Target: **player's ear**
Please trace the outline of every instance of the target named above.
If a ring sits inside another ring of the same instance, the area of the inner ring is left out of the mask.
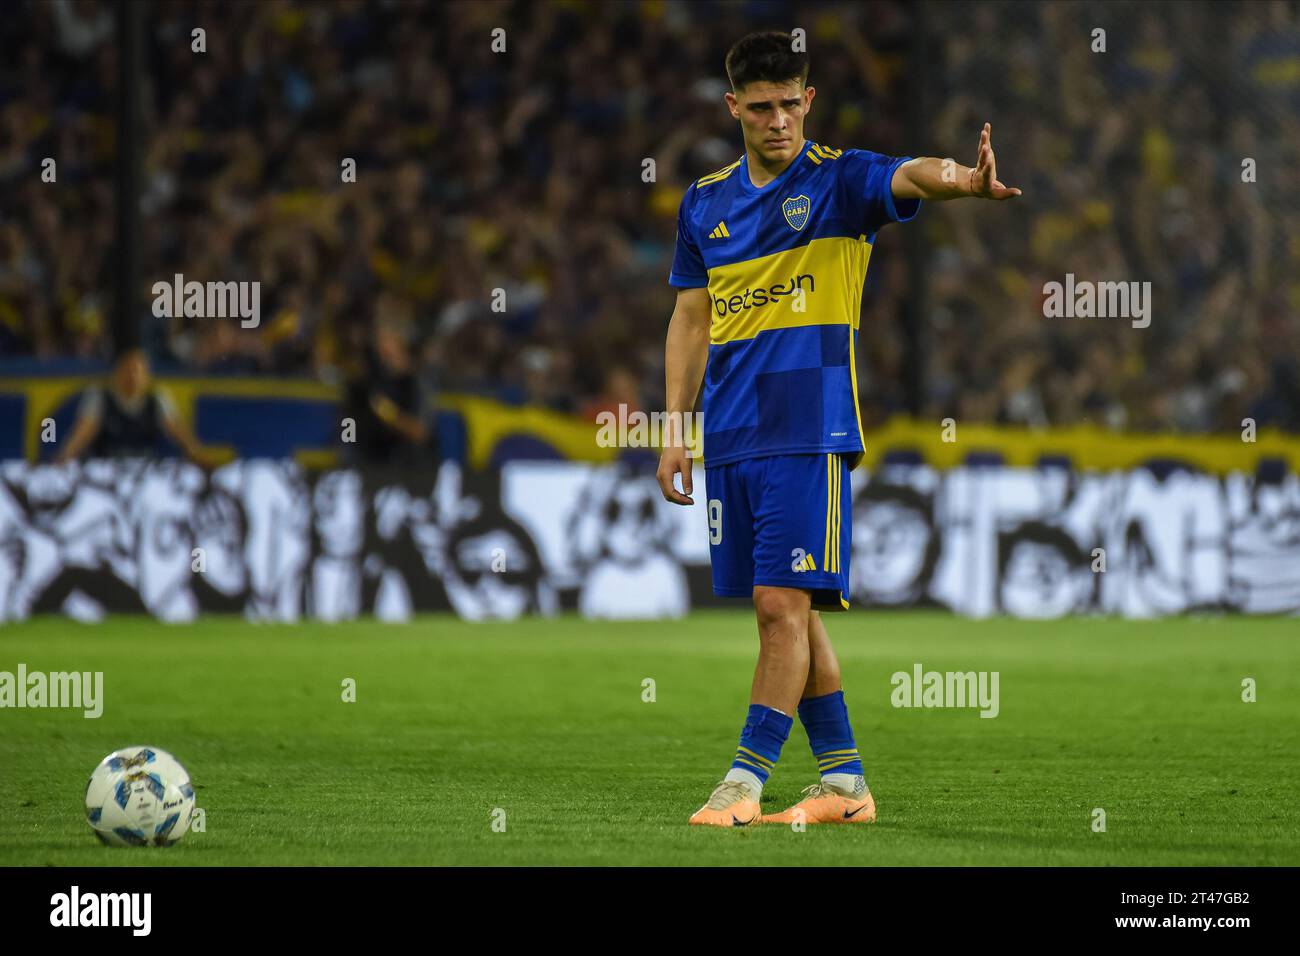
[[[805,106],[804,111],[806,115],[810,111],[812,102],[815,95],[815,89],[811,86],[807,86],[805,90]]]
[[[724,98],[728,106],[732,116],[737,119],[739,118],[738,111],[738,102],[736,97],[733,92],[728,91],[724,94]]]

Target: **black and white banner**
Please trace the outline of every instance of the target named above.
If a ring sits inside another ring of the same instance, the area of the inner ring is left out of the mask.
[[[708,563],[707,470],[696,469],[694,508],[665,503],[652,475],[610,465],[515,461],[494,472],[464,472],[449,462],[433,473],[340,470],[310,473],[287,461],[246,460],[208,474],[180,462],[102,461],[62,467],[9,462],[0,467],[0,622],[51,612],[91,621],[115,612],[137,612],[180,623],[206,612],[238,613],[255,620],[344,620],[366,615],[401,621],[420,611],[449,610],[472,620],[571,610],[599,618],[673,617],[699,605],[741,604],[712,596]],[[941,471],[909,464],[853,475],[851,596],[854,607],[935,607],[975,616],[1054,617],[1078,612],[1150,616],[1202,610],[1300,614],[1300,478],[1284,471],[1214,476],[1176,468],[1097,473],[1055,468],[972,467]]]

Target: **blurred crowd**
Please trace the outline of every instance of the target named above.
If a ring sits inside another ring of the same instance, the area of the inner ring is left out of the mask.
[[[1243,417],[1300,431],[1300,89],[1300,11],[1295,4],[874,3],[490,2],[440,3],[278,0],[263,3],[153,2],[147,12],[141,256],[144,342],[160,371],[307,376],[344,385],[387,378],[402,395],[464,390],[589,416],[620,403],[653,410],[663,403],[663,341],[674,295],[666,283],[682,190],[740,155],[739,131],[723,104],[725,50],[751,29],[805,27],[818,94],[806,132],[823,144],[973,162],[981,123],[991,121],[1001,180],[1026,192],[1012,204],[931,203],[911,226],[885,229],[876,243],[863,306],[860,384],[864,418],[875,424],[919,398],[920,415],[974,421],[1193,431],[1238,429]],[[0,356],[110,358],[115,59],[112,6],[98,0],[18,3],[0,19]],[[177,273],[196,281],[261,281],[261,324],[153,316],[150,286]],[[1141,330],[1122,319],[1044,318],[1043,285],[1075,278],[1152,283],[1152,324]],[[921,380],[910,384],[904,304],[917,310]],[[57,159],[57,184],[40,181],[42,158]],[[194,28],[205,29],[206,52],[192,51]],[[902,229],[922,229],[925,241],[908,245]],[[1242,182],[1244,159],[1253,160],[1254,182]]]
[[[1114,428],[1240,432],[1243,417],[1300,432],[1300,195],[1289,172],[1300,164],[1300,3],[964,4],[943,7],[937,21],[941,60],[927,80],[930,142],[922,148],[973,151],[981,121],[992,121],[1001,179],[1024,188],[1024,200],[994,211],[975,203],[949,203],[929,210],[929,301],[924,329],[928,412],[948,411],[960,420],[1009,421],[1032,426],[1087,421]],[[1063,283],[1070,272],[1079,280],[1151,282],[1150,326],[1139,330],[1122,318],[1043,318],[1044,283]],[[892,356],[872,365],[889,382]]]

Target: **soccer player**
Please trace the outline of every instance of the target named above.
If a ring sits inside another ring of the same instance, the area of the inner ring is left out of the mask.
[[[1021,193],[998,182],[988,124],[984,124],[974,168],[935,158],[895,158],[864,150],[834,148],[805,139],[804,125],[816,93],[808,83],[809,59],[785,32],[746,35],[727,54],[727,107],[742,129],[745,151],[737,161],[696,181],[682,198],[670,284],[679,290],[666,341],[666,405],[670,420],[694,411],[701,390],[713,586],[717,595],[752,598],[761,643],[747,715],[730,769],[689,823],[737,827],[757,822],[871,822],[876,814],[845,704],[838,662],[819,612],[847,610],[851,502],[849,474],[864,452],[854,357],[862,291],[873,242],[881,226],[914,218],[922,201],[974,197],[1002,200]],[[822,774],[803,800],[781,814],[761,816],[760,795],[798,714]],[[666,441],[656,477],[670,502],[692,505],[692,462],[684,441]]]

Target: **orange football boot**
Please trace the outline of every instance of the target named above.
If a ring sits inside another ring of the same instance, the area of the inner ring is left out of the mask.
[[[762,817],[760,805],[752,796],[750,788],[744,782],[723,780],[715,789],[706,803],[689,818],[690,825],[709,825],[727,827],[738,827],[759,823]]]
[[[876,806],[869,789],[860,796],[843,794],[820,783],[805,788],[802,792],[805,796],[795,805],[780,813],[763,816],[761,822],[766,823],[791,824],[801,819],[805,823],[868,823],[876,821]]]

